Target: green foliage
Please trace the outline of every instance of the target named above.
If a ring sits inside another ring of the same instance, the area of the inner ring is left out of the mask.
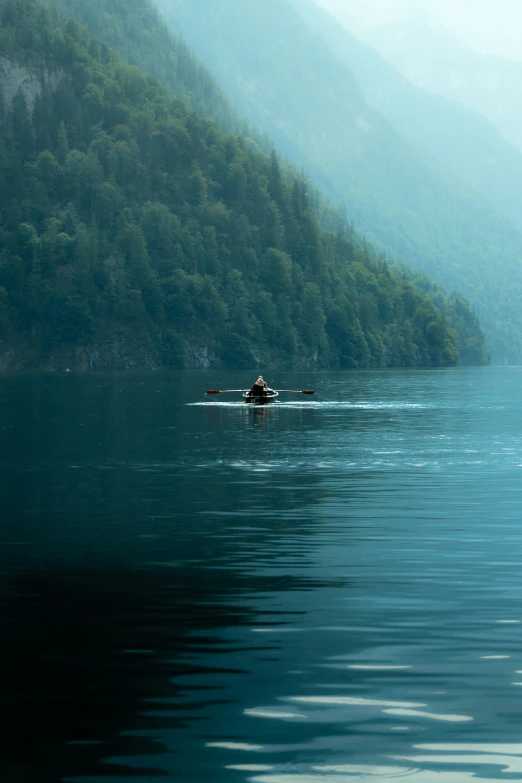
[[[164,366],[183,367],[191,345],[205,346],[227,366],[314,364],[319,367],[437,366],[457,363],[459,339],[436,304],[359,243],[342,218],[329,232],[320,228],[304,178],[287,183],[280,174],[277,156],[265,157],[243,138],[221,134],[213,123],[194,114],[182,100],[170,98],[156,82],[99,44],[77,23],[43,11],[37,0],[0,0],[0,44],[5,55],[33,72],[62,74],[54,89],[41,88],[32,112],[22,97],[6,108],[0,130],[0,177],[10,184],[9,199],[0,199],[0,327],[7,336],[21,336],[44,355],[59,345],[88,345],[126,329],[154,344]]]
[[[118,51],[126,62],[137,67],[143,72],[153,77],[172,94],[182,96],[198,114],[215,122],[223,131],[249,136],[250,130],[246,122],[239,119],[224,93],[218,86],[204,66],[193,58],[185,42],[179,37],[170,34],[150,0],[43,0],[50,6],[66,16],[73,17],[87,27],[94,37],[108,47]],[[100,53],[95,41],[91,46],[91,53]]]
[[[164,334],[161,341],[161,353],[162,363],[165,367],[172,368],[182,368],[185,366],[186,356],[185,346],[182,338],[180,334],[172,329],[167,329]]]
[[[458,334],[460,349],[460,363],[467,365],[477,365],[488,364],[490,360],[490,351],[484,340],[484,336],[480,329],[479,318],[466,299],[455,291],[448,297],[443,289],[432,281],[424,274],[413,271],[402,265],[393,264],[392,268],[395,273],[411,281],[420,292],[430,298],[439,311],[443,313],[451,326]]]

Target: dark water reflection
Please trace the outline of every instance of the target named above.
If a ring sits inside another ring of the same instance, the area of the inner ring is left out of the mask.
[[[492,369],[431,372],[379,372],[285,377],[285,386],[316,385],[318,398],[291,397],[266,408],[252,408],[230,398],[204,398],[206,387],[247,385],[249,377],[200,373],[138,376],[3,376],[0,388],[0,489],[3,509],[0,527],[0,716],[0,779],[8,783],[67,781],[254,781],[270,783],[357,783],[406,777],[416,783],[466,783],[475,779],[522,780],[522,528],[522,369]]]

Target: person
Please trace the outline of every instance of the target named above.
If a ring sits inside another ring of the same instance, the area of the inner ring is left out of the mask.
[[[266,396],[269,388],[261,375],[260,375],[256,381],[252,386],[249,392],[249,396],[254,396],[259,397]]]

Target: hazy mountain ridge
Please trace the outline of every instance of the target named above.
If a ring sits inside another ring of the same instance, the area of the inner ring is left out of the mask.
[[[18,64],[22,76],[42,74],[47,68],[64,76],[51,88],[43,82],[31,108],[20,91],[0,118],[0,319],[2,366],[53,366],[61,355],[71,357],[77,365],[91,367],[182,366],[197,357],[232,367],[255,365],[337,367],[447,365],[458,360],[458,337],[431,301],[359,243],[341,220],[336,233],[322,231],[311,209],[304,180],[284,183],[275,153],[270,159],[248,148],[244,139],[220,134],[214,124],[195,115],[182,100],[170,98],[156,82],[103,46],[72,18],[64,22],[54,13],[50,15],[37,0],[0,0],[0,46],[9,62]],[[126,0],[124,12],[140,11],[141,0]],[[482,340],[478,324],[467,308],[471,330]]]
[[[506,139],[522,152],[522,63],[490,54],[484,54],[471,50],[446,28],[440,25],[429,24],[422,15],[413,15],[381,25],[371,26],[361,25],[347,7],[338,15],[350,30],[375,49],[411,82],[422,88],[450,99],[480,114],[493,123]]]
[[[373,50],[343,28],[336,19],[320,9],[312,0],[293,0],[294,4],[311,27],[321,35],[331,50],[355,75],[367,101],[389,121],[397,131],[413,145],[438,159],[514,222],[522,229],[522,154],[503,137],[494,125],[480,115],[455,102],[416,87]]]
[[[519,305],[522,294],[522,234],[505,218],[434,159],[413,147],[375,110],[368,105],[353,73],[330,52],[318,33],[310,29],[289,2],[268,0],[260,4],[227,0],[217,3],[201,0],[196,5],[186,0],[160,0],[159,6],[174,31],[183,35],[196,54],[210,67],[241,113],[254,125],[270,135],[285,155],[302,168],[335,200],[343,201],[357,228],[387,255],[425,271],[449,290],[460,289],[476,304],[497,360],[519,361],[522,354],[522,316]]]

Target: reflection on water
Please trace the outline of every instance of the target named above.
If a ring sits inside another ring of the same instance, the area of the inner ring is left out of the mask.
[[[265,407],[205,398],[205,388],[249,385],[249,377],[205,374],[3,377],[0,395],[0,488],[4,512],[0,528],[0,666],[5,679],[1,692],[0,776],[7,783],[82,781],[264,781],[272,783],[354,783],[405,778],[420,783],[463,783],[481,778],[493,781],[522,780],[522,603],[522,503],[522,370],[504,368],[431,372],[377,372],[285,377],[285,385],[314,385],[318,393],[313,400],[290,397]]]

